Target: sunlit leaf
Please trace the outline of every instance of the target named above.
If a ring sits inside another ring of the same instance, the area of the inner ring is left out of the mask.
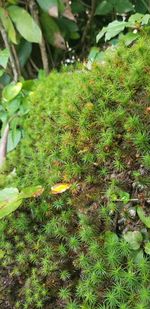
[[[10,101],[14,99],[20,92],[22,88],[22,84],[21,82],[15,83],[13,82],[11,83],[3,89],[2,96],[3,100],[8,101]]]
[[[38,185],[39,186],[35,186],[27,187],[23,189],[22,190],[19,196],[21,197],[19,198],[26,198],[35,197],[39,197],[44,192],[44,188],[42,186]]]
[[[59,183],[51,187],[51,193],[54,194],[59,194],[64,192],[70,188],[71,186],[71,184],[63,183]]]
[[[0,219],[11,213],[15,210],[21,205],[22,201],[21,199],[18,199],[19,192],[17,188],[6,188],[2,190],[0,190]]]
[[[4,27],[7,32],[8,36],[9,39],[12,43],[17,44],[16,32],[13,24],[10,18],[8,13],[5,9],[1,7],[0,10],[0,18]]]

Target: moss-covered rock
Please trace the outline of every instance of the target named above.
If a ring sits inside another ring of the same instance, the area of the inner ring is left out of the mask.
[[[16,168],[17,176],[14,183],[20,188],[27,186],[41,184],[45,189],[45,194],[25,203],[16,213],[1,221],[0,226],[2,233],[2,249],[4,254],[2,284],[6,287],[3,293],[3,309],[7,300],[8,308],[49,308],[85,309],[116,308],[141,308],[149,309],[150,305],[149,289],[150,271],[148,257],[143,256],[142,243],[140,250],[132,250],[122,237],[124,230],[141,230],[141,225],[137,216],[130,216],[129,208],[134,208],[141,203],[146,207],[149,188],[150,149],[149,142],[150,68],[150,39],[145,35],[135,45],[127,49],[122,45],[115,51],[110,51],[105,62],[100,66],[95,66],[90,72],[81,67],[77,71],[65,69],[60,73],[52,72],[48,78],[44,78],[37,83],[28,101],[30,112],[24,122],[25,136],[17,150],[9,156],[8,165],[9,170]],[[71,183],[70,189],[62,194],[53,195],[50,188],[57,183]]]

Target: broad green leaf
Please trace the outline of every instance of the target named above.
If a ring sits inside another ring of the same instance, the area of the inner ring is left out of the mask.
[[[150,216],[147,216],[144,211],[141,207],[138,207],[137,209],[137,213],[140,219],[146,226],[146,227],[150,228]]]
[[[139,34],[137,33],[130,32],[128,33],[125,35],[124,35],[123,39],[125,43],[126,46],[130,46],[133,42],[139,38]]]
[[[2,190],[0,190],[0,203],[3,202],[8,202],[16,200],[16,199],[18,196],[19,192],[17,188],[6,188]]]
[[[10,116],[11,116],[16,113],[17,109],[18,110],[20,106],[20,99],[19,98],[15,98],[15,99],[8,103],[6,108],[7,108],[8,111]]]
[[[66,41],[70,39],[78,39],[79,37],[79,32],[78,34],[79,29],[76,23],[72,21],[65,18],[62,18],[58,20],[58,23],[61,33],[65,39]]]
[[[95,15],[105,15],[111,12],[112,12],[113,8],[113,6],[111,2],[112,1],[107,0],[102,1],[99,5],[98,3],[98,5],[95,12]]]
[[[134,9],[132,3],[128,0],[117,0],[115,4],[115,9],[117,12],[118,13],[123,14],[121,13],[126,13],[133,10]]]
[[[99,48],[95,47],[92,47],[88,56],[88,60],[92,61],[93,62],[99,52]]]
[[[24,66],[27,62],[31,54],[32,50],[32,44],[29,42],[23,39],[22,39],[17,51],[19,62],[21,67],[25,67]]]
[[[130,26],[134,26],[136,22],[137,23],[141,23],[144,15],[139,13],[134,13],[136,14],[131,15],[128,21],[128,22]]]
[[[20,92],[22,88],[22,84],[21,82],[15,83],[13,82],[11,83],[3,89],[2,95],[2,99],[5,101],[10,101],[14,99]]]
[[[107,41],[116,36],[121,32],[124,30],[127,25],[127,22],[115,20],[115,21],[112,22],[108,24],[106,33],[105,37],[105,41]]]
[[[58,17],[58,1],[56,0],[36,0],[39,5],[43,11],[44,11],[49,14],[49,15],[54,17]]]
[[[25,39],[30,42],[39,43],[41,42],[42,36],[41,31],[39,27],[35,22],[28,12],[24,9],[18,6],[14,6],[16,5],[8,7],[8,11],[10,15],[11,18],[15,24],[18,31],[24,39]]]
[[[150,254],[150,241],[146,243],[144,247],[145,251],[149,256]]]
[[[107,27],[103,27],[101,31],[100,31],[96,37],[96,42],[97,44],[102,37],[103,37],[107,30]]]
[[[5,69],[6,69],[10,54],[8,49],[7,48],[0,51],[0,65]]]
[[[40,16],[40,20],[48,43],[58,48],[65,49],[65,42],[63,36],[62,36],[58,25],[55,20],[46,13],[43,12]]]
[[[147,25],[149,22],[150,18],[150,14],[145,14],[143,18],[142,19],[142,25]]]
[[[19,200],[15,200],[10,202],[4,202],[6,203],[2,202],[0,204],[0,219],[1,219],[6,216],[13,212],[14,211],[22,204],[22,200],[20,198]]]
[[[10,130],[8,135],[7,148],[7,152],[9,152],[15,149],[19,142],[20,142],[21,138],[21,131],[18,129],[14,130]]]
[[[42,186],[38,185],[39,186],[32,186],[34,187],[30,186],[32,187],[27,187],[23,189],[22,190],[19,196],[22,200],[23,199],[33,197],[39,197],[44,192],[44,188]]]
[[[16,32],[12,22],[9,16],[7,11],[3,8],[0,8],[0,18],[5,29],[6,29],[9,39],[12,43],[17,44]]]
[[[123,236],[125,240],[129,243],[130,247],[134,250],[138,250],[140,247],[143,239],[142,234],[138,231],[130,231],[128,232]]]

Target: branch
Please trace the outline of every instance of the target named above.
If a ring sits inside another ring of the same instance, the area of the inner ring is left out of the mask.
[[[47,54],[45,41],[42,33],[42,40],[40,44],[39,43],[41,55],[43,66],[44,69],[47,74],[49,73],[49,67],[48,58]],[[34,0],[30,0],[29,3],[29,7],[32,15],[34,19],[41,29],[38,13],[38,9],[36,4]]]
[[[10,62],[13,74],[13,78],[15,82],[17,82],[19,78],[19,76],[16,64],[12,50],[11,46],[8,40],[7,34],[4,28],[0,22],[0,30],[4,43],[5,47],[9,50],[10,58]]]
[[[0,167],[1,169],[6,159],[7,145],[8,138],[9,128],[9,123],[7,123],[2,137],[1,139],[0,146]]]
[[[86,25],[81,39],[81,45],[85,43],[84,42],[86,38],[86,36],[87,34],[93,19],[95,11],[96,5],[97,0],[92,0],[91,3],[91,11]],[[84,48],[84,44],[83,46],[82,50],[82,52]]]

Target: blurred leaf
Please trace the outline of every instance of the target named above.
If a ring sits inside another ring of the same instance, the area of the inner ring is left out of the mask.
[[[125,34],[123,38],[126,46],[130,46],[133,42],[139,38],[139,34],[137,33],[130,32],[126,34],[126,36]]]
[[[124,238],[129,244],[133,250],[136,250],[140,248],[143,238],[142,239],[142,234],[138,231],[130,231],[123,235]]]
[[[112,5],[111,1],[103,0],[105,1],[103,1],[99,4],[98,5],[95,12],[95,15],[105,15],[111,12],[112,12],[113,8],[113,3]]]
[[[106,41],[109,40],[117,35],[124,30],[127,25],[127,22],[115,20],[115,21],[112,22],[108,24],[107,29],[106,36],[105,34],[105,39]]]
[[[21,197],[19,198],[26,198],[35,197],[39,197],[44,192],[44,188],[42,186],[38,185],[38,186],[29,187],[22,189],[22,190],[19,196]]]
[[[126,13],[132,11],[134,9],[132,3],[128,0],[117,0],[115,4],[115,8],[117,12],[118,13],[123,14],[121,13]]]
[[[24,39],[25,39],[30,42],[39,43],[41,42],[42,36],[41,31],[39,27],[35,22],[33,19],[26,10],[18,6],[13,5],[15,6],[10,6],[8,7],[8,11],[10,15],[11,18],[15,24],[18,31]]]
[[[95,47],[92,47],[88,56],[88,60],[92,61],[93,62],[99,52],[99,48]]]
[[[102,37],[103,37],[107,30],[107,27],[103,27],[101,31],[100,31],[96,37],[96,42],[97,44]]]
[[[43,12],[40,17],[41,23],[47,40],[49,44],[50,44],[58,48],[65,49],[65,42],[63,36],[62,36],[58,25],[55,20],[46,13]]]
[[[18,129],[14,130],[10,130],[8,135],[7,148],[7,152],[9,152],[15,149],[19,142],[20,142],[21,138],[21,131]]]
[[[9,16],[7,11],[3,8],[0,8],[0,18],[5,29],[7,31],[8,35],[9,38],[12,43],[17,44],[16,32],[12,22]]]
[[[72,0],[71,2],[71,6],[73,14],[82,13],[85,11],[85,7],[83,3],[80,1]]]
[[[147,242],[144,247],[145,252],[149,255],[150,255],[150,242]]]
[[[10,54],[8,49],[7,48],[0,51],[0,65],[5,69],[6,69]]]
[[[7,105],[7,110],[9,111],[9,115],[12,116],[14,113],[15,115],[15,112],[19,109],[20,105],[20,99],[18,98],[13,99],[15,100],[10,101]]]
[[[19,45],[17,52],[19,61],[21,67],[24,67],[28,60],[31,54],[32,50],[32,44],[29,42],[22,39],[20,44]]]
[[[150,14],[145,14],[142,19],[142,25],[147,25],[149,22],[150,18]]]
[[[70,1],[68,0],[62,0],[65,6],[65,8],[62,15],[67,18],[73,21],[76,21],[76,19],[72,12],[71,5],[70,6]]]
[[[58,24],[62,34],[63,34],[63,35],[65,39],[65,40],[74,39],[78,39],[79,37],[78,29],[79,31],[79,29],[76,23],[70,20],[67,20],[66,18],[62,18],[58,20]]]
[[[51,187],[51,193],[55,195],[58,194],[62,193],[69,189],[71,185],[72,184],[63,183],[59,183]]]
[[[14,99],[20,92],[22,88],[22,84],[21,82],[15,83],[13,82],[11,83],[4,88],[2,94],[2,99],[6,101],[10,101]]]
[[[137,23],[141,23],[142,19],[144,15],[139,13],[134,13],[136,14],[131,15],[128,21],[128,23],[132,26],[133,25],[134,27],[135,23],[139,22]]]
[[[5,71],[2,69],[0,69],[0,78],[4,73]]]
[[[144,210],[140,207],[137,208],[137,213],[141,221],[149,228],[150,228],[150,216],[145,215],[145,214]]]
[[[58,1],[56,0],[36,0],[41,8],[41,9],[47,13],[51,16],[54,17],[58,17]]]
[[[6,188],[2,190],[0,190],[0,219],[4,217],[12,212],[18,208],[22,202],[22,200],[17,200],[19,192],[17,188]]]

